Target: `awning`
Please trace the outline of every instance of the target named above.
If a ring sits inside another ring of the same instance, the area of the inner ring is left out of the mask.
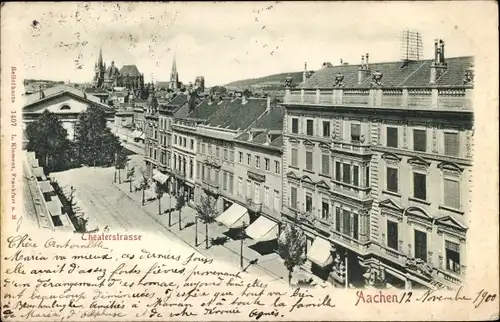
[[[271,220],[263,216],[261,216],[245,230],[246,235],[255,240],[259,242],[269,241],[278,238],[278,223]]]
[[[247,209],[235,203],[225,211],[219,216],[215,218],[216,221],[224,225],[229,228],[238,228],[242,227],[250,222],[248,213]]]
[[[321,267],[324,267],[329,265],[333,262],[332,249],[330,242],[320,237],[316,237],[313,243],[311,248],[307,251],[307,258],[314,263]]]
[[[46,203],[47,204],[47,208],[51,215],[53,216],[57,216],[61,215],[62,211],[61,212],[62,205],[59,199],[54,199]]]
[[[162,184],[166,184],[165,183],[169,178],[170,177],[166,175],[157,170],[154,170],[153,173],[153,177],[152,175],[153,180],[154,180]]]
[[[45,181],[45,174],[44,176],[43,168],[41,167],[35,167],[37,168],[33,168],[33,175],[37,177],[38,178],[43,178]]]
[[[53,187],[51,186],[50,181],[46,180],[47,181],[41,181],[39,182],[40,188],[43,194],[44,193],[49,193],[54,191]]]
[[[33,168],[39,167],[39,163],[38,159],[34,159],[29,161],[31,162],[30,163]]]

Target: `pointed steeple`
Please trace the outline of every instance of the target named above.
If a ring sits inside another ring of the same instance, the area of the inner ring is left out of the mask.
[[[98,66],[103,66],[102,50],[102,46],[101,45],[99,53],[98,62],[97,61]]]
[[[172,78],[177,75],[176,60],[175,54],[174,54],[172,67],[171,74],[171,78]]]
[[[173,89],[177,89],[178,87],[179,79],[177,70],[175,54],[174,55],[172,67],[170,79],[170,88]]]

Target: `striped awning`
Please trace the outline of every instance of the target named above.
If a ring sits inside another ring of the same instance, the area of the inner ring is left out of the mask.
[[[271,241],[269,240],[277,239],[278,235],[278,223],[267,218],[261,215],[257,220],[250,225],[245,231],[246,235],[258,242]]]

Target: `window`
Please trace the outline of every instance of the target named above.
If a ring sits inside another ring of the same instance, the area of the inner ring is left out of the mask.
[[[197,173],[196,178],[199,179],[200,179],[200,167],[198,161],[196,164],[196,171]]]
[[[413,148],[415,151],[419,151],[426,152],[426,143],[427,145],[426,138],[426,130],[420,130],[414,129],[413,132]]]
[[[228,150],[226,147],[224,150],[224,156],[223,157],[226,162],[228,159]]]
[[[349,184],[350,184],[351,179],[350,170],[350,164],[344,163],[343,166],[343,182]]]
[[[265,187],[264,194],[264,203],[267,207],[269,203],[269,187]]]
[[[193,162],[194,161],[190,160],[189,176],[189,178],[193,179],[191,178],[193,178],[194,167]]]
[[[255,183],[255,198],[254,196],[255,202],[256,204],[260,204],[260,185],[259,183]]]
[[[306,193],[305,200],[305,211],[308,212],[312,212],[312,195],[310,193]]]
[[[202,180],[205,180],[206,179],[205,174],[205,165],[202,165],[201,176]]]
[[[330,121],[323,121],[323,137],[330,137]]]
[[[299,122],[298,118],[292,118],[292,133],[296,133],[297,135],[298,131],[298,128]]]
[[[446,269],[458,274],[460,273],[460,255],[459,244],[446,240],[445,240],[446,262]]]
[[[243,196],[243,186],[242,177],[238,177],[238,194],[239,196]]]
[[[270,160],[267,158],[265,158],[265,170],[268,171],[270,170]]]
[[[274,210],[276,211],[280,211],[280,192],[277,190],[275,190],[274,193],[275,196],[274,201]]]
[[[415,258],[419,258],[425,262],[427,262],[427,234],[424,232],[415,229],[414,231],[415,253]]]
[[[306,151],[306,170],[313,171],[313,156],[312,151]]]
[[[260,168],[260,156],[256,156],[255,158],[256,162],[256,167],[259,168]]]
[[[229,152],[229,161],[234,162],[234,152],[235,151],[231,150]]]
[[[459,156],[459,134],[457,133],[453,133],[445,132],[444,135],[444,141],[445,155],[452,156]]]
[[[247,193],[247,198],[250,199],[252,198],[252,189],[251,180],[247,180],[247,188],[246,195]]]
[[[350,227],[351,221],[350,216],[350,212],[346,210],[343,210],[343,226],[342,233],[346,235],[350,235]]]
[[[398,169],[389,167],[387,167],[387,182],[386,189],[391,192],[397,193],[398,191]]]
[[[204,142],[202,145],[202,154],[206,154],[206,145]]]
[[[298,167],[298,149],[296,148],[292,148],[291,151],[291,165],[295,167]]]
[[[174,144],[177,145],[177,135],[174,135]]]
[[[306,121],[307,127],[307,135],[312,136],[314,135],[313,127],[314,125],[314,121],[312,120],[308,120]]]
[[[193,150],[194,150],[194,139],[191,139],[190,142],[190,149]]]
[[[234,176],[231,172],[229,175],[229,192],[232,193],[233,193],[234,181]]]
[[[187,147],[187,139],[185,138],[183,138],[183,147]]]
[[[200,153],[201,153],[201,143],[199,142],[197,142],[197,152]]]
[[[225,171],[223,171],[223,187],[222,185],[223,190],[227,190],[227,172]]]
[[[353,180],[352,184],[355,186],[359,186],[359,166],[355,165],[353,167]]]
[[[280,174],[280,163],[279,161],[275,161],[275,172],[276,174]]]
[[[451,208],[456,209],[460,209],[460,185],[459,181],[447,178],[445,178],[444,181],[444,205]]]
[[[358,231],[358,214],[353,213],[352,216],[353,227],[352,234],[352,238],[356,240],[358,240],[359,236]]]
[[[365,187],[369,187],[370,185],[370,169],[368,165],[366,168],[365,183]]]
[[[216,150],[216,158],[220,158],[220,149],[217,145]]]
[[[341,164],[340,162],[336,162],[335,173],[335,180],[340,181],[341,181]]]
[[[341,209],[338,207],[336,207],[335,222],[335,228],[337,232],[340,232],[341,230]]]
[[[323,200],[322,203],[322,219],[325,220],[329,220],[329,203],[327,201]]]
[[[209,155],[211,156],[213,152],[212,147],[212,145],[210,144],[208,144],[207,151],[208,155]]]
[[[290,190],[291,194],[290,195],[290,203],[292,208],[297,209],[297,188],[295,187],[291,187]]]
[[[359,124],[351,124],[350,128],[351,132],[351,142],[360,142],[361,130],[361,125]]]
[[[247,164],[250,165],[251,165],[251,154],[248,153],[247,156]]]
[[[239,152],[239,162],[242,163],[243,163],[243,152]]]
[[[387,247],[388,247],[397,251],[398,249],[398,223],[388,220],[387,221]]]
[[[329,153],[327,154],[322,154],[322,170],[321,170],[323,175],[329,176],[330,174],[329,167],[330,161],[330,157]]]
[[[414,181],[413,184],[414,193],[414,197],[422,200],[426,200],[426,175],[424,174],[418,173],[414,173],[413,176]]]
[[[386,130],[386,138],[387,142],[386,143],[388,147],[398,148],[398,129],[394,127],[387,127]]]
[[[70,110],[71,109],[70,106],[66,105],[64,105],[60,107],[60,110]]]

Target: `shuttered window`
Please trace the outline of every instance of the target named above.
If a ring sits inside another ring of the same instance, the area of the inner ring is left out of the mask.
[[[312,136],[314,135],[314,129],[313,131],[314,125],[314,121],[312,120],[307,120],[307,135]]]
[[[350,184],[351,178],[350,164],[344,163],[343,166],[343,182],[346,183]]]
[[[353,180],[352,184],[355,186],[359,186],[359,166],[355,165],[353,167]]]
[[[298,167],[298,149],[296,148],[292,148],[291,151],[291,165],[295,167]]]
[[[223,190],[227,190],[227,172],[225,171],[223,171]]]
[[[414,181],[413,183],[414,193],[414,197],[422,200],[426,200],[426,174],[414,173],[413,176]]]
[[[460,255],[459,244],[449,241],[445,240],[446,260],[446,267],[447,269],[456,273],[460,273]]]
[[[386,130],[387,146],[397,148],[398,146],[398,129],[394,127],[387,127]]]
[[[308,193],[307,193],[305,197],[305,202],[306,212],[312,212],[312,195]]]
[[[424,232],[418,230],[414,230],[415,251],[415,258],[417,258],[421,259],[425,262],[427,262],[427,234]]]
[[[455,209],[460,209],[460,186],[459,181],[444,178],[444,202],[445,206]]]
[[[341,181],[341,166],[340,162],[336,162],[335,171],[335,180],[340,181]]]
[[[365,182],[365,187],[370,187],[370,167],[368,166],[366,167]]]
[[[458,133],[444,133],[444,141],[445,155],[452,156],[459,156],[459,137]]]
[[[322,202],[322,219],[324,220],[328,220],[329,218],[329,205],[328,201],[324,200]]]
[[[313,155],[311,151],[306,151],[306,169],[310,171],[313,171]]]
[[[351,141],[354,142],[358,142],[360,141],[361,131],[360,124],[351,124]]]
[[[329,163],[330,155],[328,154],[323,154],[322,157],[322,174],[325,175],[329,176],[330,174],[330,168],[329,170],[330,161]]]
[[[330,137],[330,121],[323,121],[323,137]]]
[[[387,167],[387,184],[386,189],[389,191],[397,193],[398,191],[398,170],[394,168]]]
[[[426,131],[424,130],[420,130],[414,129],[413,132],[413,148],[415,151],[419,151],[426,152],[427,148],[426,147],[427,142],[426,141],[427,136],[426,135]]]
[[[390,249],[398,250],[398,223],[388,220],[387,223],[387,247],[392,248]]]
[[[353,224],[353,228],[352,235],[353,239],[358,240],[359,236],[358,231],[358,214],[353,213],[352,216]]]
[[[291,192],[290,199],[291,207],[295,209],[297,209],[297,188],[293,187],[290,188]]]

